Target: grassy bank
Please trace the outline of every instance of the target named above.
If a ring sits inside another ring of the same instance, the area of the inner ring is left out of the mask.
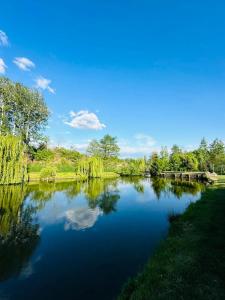
[[[225,184],[225,175],[219,175],[218,178],[218,182],[217,183],[221,184]]]
[[[87,177],[80,175],[75,174],[77,173],[71,172],[57,172],[55,178],[56,181],[69,180],[86,180],[87,178]],[[29,181],[40,181],[40,178],[41,172],[31,172],[27,175],[29,176]],[[111,172],[104,172],[102,176],[102,178],[115,178],[119,177],[119,175],[115,173]]]
[[[135,278],[130,280],[125,286],[118,300],[132,299],[139,300],[163,299],[167,300],[182,299],[187,300],[197,299],[208,300],[225,299],[225,197],[225,188],[222,187],[218,188],[212,187],[204,193],[201,200],[194,204],[191,204],[185,213],[173,222],[172,222],[168,237],[161,245],[147,265],[142,273]]]

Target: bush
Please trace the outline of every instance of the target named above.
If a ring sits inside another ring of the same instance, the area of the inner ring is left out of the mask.
[[[45,167],[47,168],[43,168],[41,171],[40,176],[40,180],[43,181],[54,181],[56,176],[56,169],[53,167]]]
[[[48,161],[54,159],[54,152],[52,150],[48,149],[43,149],[39,150],[35,153],[34,158],[39,161],[43,160],[44,161]]]
[[[29,173],[34,172],[40,172],[42,170],[43,166],[41,163],[32,163],[28,165],[28,171]]]
[[[59,164],[57,164],[57,171],[60,172],[74,172],[75,174],[75,167],[74,165],[67,162],[63,162],[63,161]]]

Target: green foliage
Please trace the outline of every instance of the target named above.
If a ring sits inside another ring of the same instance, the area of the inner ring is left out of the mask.
[[[11,136],[0,136],[0,184],[15,184],[20,183],[27,180],[27,161],[25,155],[25,148],[23,143],[21,139],[17,137]]]
[[[56,169],[53,167],[49,167],[51,166],[44,168],[41,170],[40,176],[40,180],[43,181],[54,181],[56,176]]]
[[[104,172],[103,163],[101,159],[99,158],[94,157],[89,159],[89,177],[92,178],[100,178],[102,177]]]
[[[49,115],[48,109],[41,94],[37,90],[32,90],[26,87],[19,83],[15,83],[4,77],[0,77],[0,114],[1,118],[0,121],[0,134],[5,135],[11,134],[21,136],[23,140],[27,145],[33,141],[37,142],[42,136],[41,133],[45,126]]]
[[[150,171],[152,176],[157,176],[163,171],[162,166],[161,160],[157,153],[153,153],[152,157],[151,158]]]
[[[33,172],[40,172],[42,170],[43,166],[44,165],[39,162],[34,162],[29,164],[28,165],[28,173]]]
[[[101,149],[101,147],[100,142],[95,139],[93,140],[92,140],[88,146],[87,151],[87,153],[89,156],[100,157],[102,156]]]
[[[54,152],[52,150],[48,149],[44,148],[46,149],[42,149],[38,150],[37,151],[34,156],[34,159],[38,161],[49,161],[54,159]]]
[[[100,141],[101,158],[102,157],[104,159],[113,157],[117,157],[119,153],[120,149],[117,143],[117,138],[109,135],[105,135]]]
[[[182,158],[182,166],[185,171],[198,171],[198,166],[199,164],[197,159],[194,153],[185,153]]]
[[[79,161],[77,165],[77,171],[76,169],[77,174],[79,174],[87,176],[89,178],[99,178],[103,177],[104,173],[104,169],[102,159],[97,157],[93,157],[91,158],[84,158],[80,160]]]
[[[209,154],[210,170],[214,172],[214,171],[220,173],[220,174],[224,173],[225,169],[225,147],[224,143],[220,140],[217,139],[213,141],[209,148]]]
[[[104,168],[106,172],[111,172],[119,174],[122,176],[140,176],[144,175],[146,168],[146,164],[145,159],[141,158],[142,159],[121,159],[113,158],[115,159],[110,159],[104,160]]]
[[[61,148],[56,148],[55,151],[56,156],[58,156],[62,158],[64,158],[73,162],[75,162],[79,160],[83,155],[77,151],[73,149],[67,149],[60,147]]]
[[[202,138],[199,148],[193,151],[188,152],[182,151],[182,149],[176,145],[172,146],[171,153],[169,156],[167,149],[163,148],[159,156],[157,153],[153,153],[150,160],[150,170],[152,175],[155,176],[159,175],[162,171],[183,171],[181,172],[189,171],[193,171],[216,172],[220,174],[225,174],[225,146],[223,142],[217,139],[215,139],[209,147],[206,140]]]
[[[88,155],[98,157],[100,157],[104,159],[114,158],[118,157],[118,156],[120,149],[117,142],[117,138],[109,135],[105,135],[100,141],[94,140],[92,140],[88,147],[87,151]]]
[[[187,300],[194,299],[202,300],[211,299],[225,299],[225,287],[224,283],[225,273],[224,263],[225,259],[225,220],[224,216],[225,206],[225,191],[222,187],[221,189],[209,189],[202,195],[202,199],[196,202],[191,204],[185,213],[172,222],[168,237],[165,241],[162,242],[159,248],[147,264],[144,269],[136,278],[130,279],[124,287],[118,300],[156,300],[179,299]]]
[[[75,172],[75,167],[74,163],[72,163],[69,161],[65,160],[61,160],[61,162],[60,163],[56,165],[57,171],[58,172]]]

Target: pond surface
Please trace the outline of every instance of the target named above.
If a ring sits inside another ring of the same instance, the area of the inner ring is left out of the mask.
[[[203,185],[196,183],[186,183],[182,184],[161,179],[155,180],[135,178],[124,178],[113,180],[92,180],[88,182],[73,182],[45,184],[36,184],[24,186],[10,186],[0,187],[0,299],[65,299],[100,300],[115,299],[126,280],[141,270],[161,240],[166,237],[169,225],[168,214],[183,212],[190,203],[199,200]]]

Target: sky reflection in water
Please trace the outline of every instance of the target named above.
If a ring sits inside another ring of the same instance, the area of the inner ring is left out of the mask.
[[[181,183],[166,181],[162,179],[153,180],[137,178],[124,178],[115,180],[92,180],[88,182],[72,182],[49,184],[37,184],[25,186],[0,186],[0,299],[60,299],[64,298],[83,299],[113,299],[118,293],[125,280],[139,271],[160,241],[166,236],[168,229],[168,214],[172,212],[183,212],[189,203],[199,199],[203,186],[197,183]]]

